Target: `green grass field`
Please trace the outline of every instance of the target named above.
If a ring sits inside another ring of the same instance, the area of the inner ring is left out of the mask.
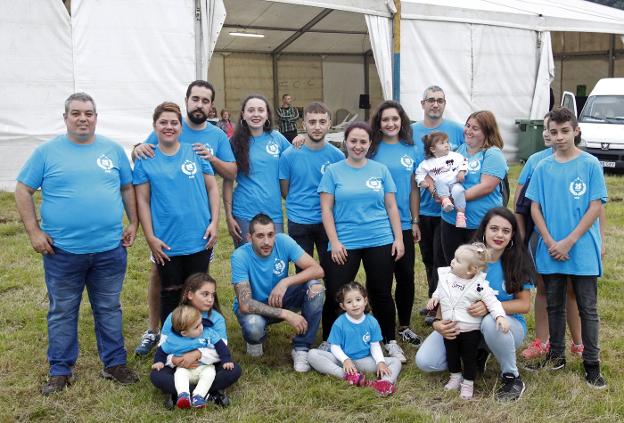
[[[129,365],[139,372],[140,383],[124,387],[99,378],[101,364],[97,355],[90,307],[85,294],[80,315],[80,356],[75,369],[77,380],[67,391],[45,398],[38,392],[48,372],[46,357],[47,342],[46,327],[47,299],[40,256],[33,251],[18,216],[12,193],[0,193],[0,418],[0,422],[51,421],[67,422],[100,421],[174,421],[191,418],[201,421],[273,421],[374,422],[464,421],[495,422],[528,421],[587,422],[596,421],[613,422],[624,421],[624,301],[624,205],[624,179],[611,175],[607,178],[610,200],[608,206],[607,253],[604,276],[599,280],[599,303],[601,324],[602,369],[609,386],[607,390],[598,392],[587,387],[582,376],[582,368],[580,359],[570,359],[566,369],[555,374],[520,372],[527,386],[523,399],[514,403],[497,403],[493,395],[498,386],[498,367],[492,359],[485,375],[476,381],[475,400],[466,403],[453,393],[445,393],[442,388],[446,374],[423,374],[413,365],[414,347],[403,346],[410,359],[404,367],[398,382],[398,392],[390,398],[380,398],[370,389],[348,387],[341,381],[314,373],[295,374],[290,357],[290,329],[284,324],[272,326],[264,357],[258,360],[246,358],[240,331],[231,310],[233,291],[229,282],[230,271],[229,260],[232,244],[222,219],[215,259],[210,272],[218,281],[218,292],[229,330],[230,345],[235,358],[243,368],[243,375],[238,383],[228,391],[233,404],[226,409],[212,407],[202,410],[167,411],[163,406],[163,395],[152,386],[148,377],[151,359],[139,360],[132,353],[147,323],[146,289],[149,266],[147,245],[141,235],[130,251],[128,270],[122,297],[126,346],[129,351]],[[422,266],[417,257],[417,287],[415,311],[425,303],[426,283]],[[419,316],[414,315],[413,326],[420,335],[430,333]],[[521,167],[513,166],[510,180],[514,181]],[[533,319],[530,315],[528,341],[533,335]]]

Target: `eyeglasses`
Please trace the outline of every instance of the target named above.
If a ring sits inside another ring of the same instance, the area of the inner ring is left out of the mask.
[[[424,100],[427,104],[432,105],[435,103],[439,104],[437,105],[441,105],[445,104],[446,100],[443,98],[428,98]]]

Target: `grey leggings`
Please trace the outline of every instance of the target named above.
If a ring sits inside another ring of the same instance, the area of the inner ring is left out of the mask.
[[[342,365],[331,352],[317,349],[310,349],[308,355],[308,361],[311,367],[320,373],[334,376],[338,378],[343,379],[345,375]],[[390,370],[390,375],[381,377],[383,379],[395,384],[402,367],[401,361],[393,357],[385,357],[385,360]],[[377,365],[371,355],[360,359],[352,360],[355,366],[360,372],[376,373],[377,369]]]

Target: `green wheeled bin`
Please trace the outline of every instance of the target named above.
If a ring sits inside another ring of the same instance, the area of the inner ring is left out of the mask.
[[[540,151],[546,148],[543,139],[543,128],[544,130],[543,120],[517,119],[514,121],[519,126],[520,132],[520,136],[518,142],[518,158],[521,162],[525,162],[533,153]]]

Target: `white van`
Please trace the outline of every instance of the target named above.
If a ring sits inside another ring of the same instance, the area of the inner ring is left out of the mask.
[[[582,140],[580,146],[586,151],[598,158],[603,168],[624,170],[624,78],[606,78],[598,81],[588,98],[578,118]],[[564,92],[561,105],[568,108],[577,114],[577,109],[574,95],[569,92]]]

